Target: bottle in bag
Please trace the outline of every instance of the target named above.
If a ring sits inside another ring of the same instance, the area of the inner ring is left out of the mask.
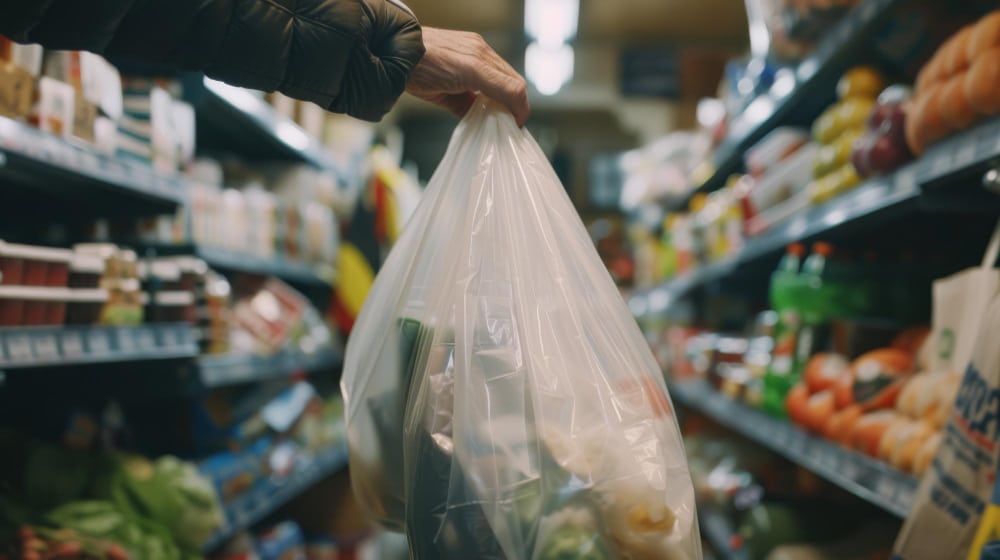
[[[785,417],[785,396],[794,384],[792,377],[798,336],[801,325],[798,296],[799,272],[804,247],[798,243],[789,245],[776,271],[772,274],[770,286],[770,301],[773,309],[778,315],[777,322],[774,328],[774,346],[770,363],[764,377],[762,407],[767,413],[780,417]]]

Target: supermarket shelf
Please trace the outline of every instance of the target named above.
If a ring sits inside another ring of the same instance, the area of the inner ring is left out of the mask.
[[[682,405],[699,411],[721,423],[867,501],[900,517],[905,517],[910,509],[918,483],[916,479],[874,459],[846,449],[824,440],[811,436],[790,423],[774,419],[719,394],[705,382],[673,383],[669,388],[671,397]]]
[[[797,114],[807,113],[796,120],[809,123],[822,107],[816,105],[817,100],[823,100],[831,96],[836,82],[846,68],[850,66],[872,32],[887,18],[891,10],[901,0],[864,0],[832,28],[820,42],[814,54],[799,64],[795,71],[777,79],[769,92],[754,99],[741,114],[730,123],[729,138],[718,148],[715,159],[715,173],[692,192],[709,192],[722,188],[729,176],[742,168],[742,154],[751,146],[776,127],[786,123]],[[686,205],[687,199],[681,199],[679,206]]]
[[[714,509],[699,507],[698,512],[699,527],[704,540],[708,542],[713,551],[720,560],[746,560],[748,556],[745,550],[740,547],[734,550],[734,538],[740,539],[729,521],[722,513]]]
[[[139,245],[163,254],[175,254],[194,255],[203,260],[210,266],[217,269],[276,277],[296,285],[326,288],[330,287],[330,282],[319,276],[310,264],[279,258],[268,258],[226,249],[208,246],[188,244],[171,245],[167,244],[147,244]]]
[[[347,176],[317,139],[312,137],[296,123],[276,113],[266,101],[247,90],[229,85],[198,75],[190,75],[184,79],[184,98],[196,108],[199,124],[204,123],[221,137],[220,142],[230,149],[252,158],[299,161],[330,171],[343,181]]]
[[[87,364],[193,358],[198,352],[194,330],[187,324],[166,324],[131,327],[21,327],[0,329],[0,368],[9,369],[38,367],[75,366]]]
[[[698,267],[693,272],[684,274],[675,279],[656,287],[638,292],[628,300],[632,314],[638,317],[648,314],[662,313],[668,310],[671,304],[684,296],[696,287],[723,277],[731,273],[738,264],[738,259],[727,259]]]
[[[155,213],[168,211],[182,201],[185,194],[185,184],[181,177],[157,172],[151,165],[143,162],[100,154],[83,146],[74,144],[60,137],[39,130],[27,124],[0,116],[0,179],[13,184],[29,185],[34,189],[43,189],[61,197],[90,201],[96,196],[114,196],[115,205],[105,205],[105,209],[113,211],[128,201],[129,212]]]
[[[339,445],[326,450],[307,460],[300,459],[300,464],[293,473],[283,479],[269,478],[225,506],[227,522],[223,529],[216,533],[204,548],[206,553],[216,549],[230,539],[240,530],[254,525],[326,477],[344,468],[347,464],[347,452],[346,445]]]
[[[339,367],[342,357],[331,349],[324,349],[313,354],[307,354],[300,352],[285,351],[273,356],[231,355],[203,356],[198,361],[200,382],[205,387],[210,388],[287,377],[300,372],[312,372]]]
[[[670,304],[699,286],[725,277],[741,266],[780,252],[790,243],[817,237],[845,227],[887,218],[895,213],[924,208],[930,211],[950,211],[958,209],[967,212],[1000,211],[999,199],[985,200],[977,196],[986,192],[978,190],[979,177],[1000,158],[1000,119],[994,119],[939,144],[919,159],[904,166],[892,174],[871,179],[855,189],[745,241],[743,249],[732,258],[700,267],[693,272],[658,286],[637,293],[629,303],[636,316],[665,311]],[[970,188],[937,188],[946,183],[950,184],[974,177]]]

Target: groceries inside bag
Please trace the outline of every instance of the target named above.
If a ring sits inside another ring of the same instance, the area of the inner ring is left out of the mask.
[[[355,325],[347,349],[342,387],[346,402],[352,479],[358,499],[383,525],[407,532],[413,559],[545,560],[699,560],[701,555],[692,486],[681,439],[660,370],[551,166],[528,132],[517,127],[510,115],[482,96],[459,125],[421,203],[381,270]]]

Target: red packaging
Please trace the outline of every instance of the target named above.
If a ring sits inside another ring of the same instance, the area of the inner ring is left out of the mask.
[[[4,284],[18,285],[65,287],[68,280],[68,273],[72,252],[65,249],[6,243],[0,249],[5,261],[15,261],[9,265],[14,277],[8,281],[6,269],[4,271]],[[21,263],[21,274],[17,273],[17,260]]]
[[[0,286],[0,327],[10,327],[22,325],[24,309],[24,302],[18,294],[14,293],[10,286]]]
[[[94,325],[99,322],[102,310],[109,298],[109,292],[105,289],[98,289],[72,289],[69,293],[66,314],[66,323],[73,325]]]

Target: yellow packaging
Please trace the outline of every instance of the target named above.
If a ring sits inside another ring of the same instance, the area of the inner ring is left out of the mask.
[[[996,484],[994,488],[992,499],[986,506],[982,514],[982,518],[970,547],[967,560],[995,560],[1000,558],[1000,484]]]

